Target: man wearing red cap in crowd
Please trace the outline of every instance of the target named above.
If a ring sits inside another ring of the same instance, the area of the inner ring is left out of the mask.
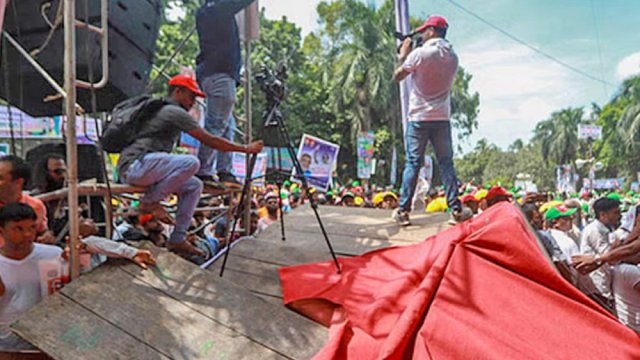
[[[488,192],[486,197],[488,208],[500,202],[508,202],[512,200],[512,196],[504,187],[497,185],[490,188]]]
[[[467,195],[462,196],[460,200],[461,200],[462,204],[470,209],[474,215],[478,214],[479,206],[479,202],[480,202],[474,195],[470,194],[465,194]]]
[[[462,206],[458,196],[458,182],[453,162],[453,155],[450,118],[451,113],[450,96],[452,86],[458,67],[458,58],[450,43],[445,39],[448,27],[447,21],[441,16],[431,16],[416,30],[421,33],[425,44],[412,52],[410,39],[406,39],[401,47],[399,57],[400,66],[394,72],[394,80],[399,82],[411,75],[412,85],[405,138],[406,150],[406,162],[403,174],[402,195],[400,201],[400,209],[393,215],[397,222],[404,226],[410,224],[409,214],[419,172],[427,143],[431,141],[441,170],[441,176],[446,189],[448,206],[454,219],[458,222],[466,220],[472,216],[471,210]]]
[[[163,222],[174,223],[173,219],[165,212],[159,202],[172,194],[177,194],[179,198],[174,230],[167,243],[167,248],[180,253],[202,255],[201,251],[185,241],[188,229],[203,187],[202,181],[194,176],[201,166],[197,157],[190,155],[170,155],[181,132],[186,132],[206,146],[224,151],[251,153],[259,153],[263,146],[262,141],[244,145],[235,144],[223,138],[209,134],[189,115],[188,111],[195,103],[196,96],[204,96],[193,78],[178,74],[169,81],[168,105],[164,106],[151,118],[144,123],[137,139],[122,151],[118,163],[118,172],[123,180],[129,184],[148,187],[146,194],[140,201],[140,208],[142,212],[152,213]]]

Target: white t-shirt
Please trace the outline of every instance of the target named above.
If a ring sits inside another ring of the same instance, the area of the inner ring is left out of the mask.
[[[578,247],[573,239],[566,234],[568,233],[555,229],[551,229],[550,233],[556,242],[558,246],[567,258],[567,259],[571,260],[572,256],[581,255]]]
[[[448,41],[440,38],[435,38],[429,40],[419,48],[410,53],[403,65],[404,70],[410,72],[413,85],[410,94],[408,121],[449,121],[451,112],[450,97],[452,87],[458,67],[458,58],[451,45]]]
[[[585,227],[581,236],[580,251],[582,255],[602,255],[610,249],[612,243],[610,234],[611,232],[603,223],[598,220],[595,220]],[[604,297],[612,300],[612,296],[610,288],[611,284],[610,273],[611,267],[605,263],[599,268],[589,274],[595,285]]]
[[[11,333],[9,327],[19,316],[33,307],[47,296],[59,290],[65,282],[68,282],[68,265],[61,257],[62,250],[55,246],[39,244],[35,244],[32,253],[22,260],[18,261],[0,255],[0,275],[5,286],[5,294],[0,297],[0,347],[9,347],[18,342],[19,338]]]
[[[612,289],[614,294],[615,306],[618,318],[623,323],[640,333],[640,268],[638,265],[626,264],[620,264],[613,267],[612,276]]]

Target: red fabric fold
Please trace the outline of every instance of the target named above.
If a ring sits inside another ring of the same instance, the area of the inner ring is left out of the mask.
[[[281,268],[280,273],[285,304],[330,326],[329,340],[316,359],[624,359],[640,359],[640,337],[562,278],[550,265],[538,246],[537,240],[516,207],[507,203],[493,207],[475,219],[447,230],[418,244],[377,250],[358,257],[339,259],[343,272],[337,275],[332,261]]]

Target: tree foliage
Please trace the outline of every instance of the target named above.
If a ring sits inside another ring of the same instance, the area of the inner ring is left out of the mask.
[[[387,0],[378,8],[358,0],[324,0],[317,6],[319,30],[302,37],[300,28],[284,17],[276,20],[267,19],[261,11],[261,38],[254,42],[251,57],[253,75],[264,66],[274,69],[278,63],[285,63],[290,71],[287,83],[289,94],[281,109],[293,139],[297,141],[304,132],[337,143],[341,146],[338,171],[343,178],[355,178],[357,135],[363,131],[376,131],[376,157],[381,161],[377,180],[389,179],[391,154],[394,147],[402,154],[402,133],[398,86],[391,80],[396,63],[395,19],[392,0]],[[155,65],[159,67],[166,63],[181,41],[195,27],[195,13],[201,1],[189,0],[163,0],[166,6],[184,9],[184,17],[173,21],[165,18],[157,45]],[[479,94],[471,92],[469,87],[472,76],[461,68],[456,77],[453,92],[453,124],[461,139],[469,136],[477,127]],[[262,128],[262,118],[267,105],[258,84],[252,78],[252,120],[254,135],[272,144],[278,143],[276,132]],[[194,66],[198,49],[197,36],[193,35],[168,67],[167,74],[179,73],[181,66]],[[244,114],[244,87],[238,90],[238,114]],[[157,92],[163,91],[164,87],[157,86]],[[412,23],[419,23],[419,19],[412,19]]]

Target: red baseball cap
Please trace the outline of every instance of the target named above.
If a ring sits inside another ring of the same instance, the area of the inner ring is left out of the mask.
[[[491,199],[497,196],[503,196],[512,197],[512,194],[510,193],[504,188],[500,186],[493,186],[488,192],[487,197],[486,195],[487,200]]]
[[[199,88],[195,80],[189,76],[183,75],[177,75],[170,79],[168,84],[171,86],[183,87],[191,91],[197,95],[195,96],[202,97],[207,97]]]
[[[472,202],[478,203],[479,201],[475,196],[471,194],[468,194],[463,196],[462,195],[461,199],[460,199],[463,204],[465,203]]]
[[[428,27],[432,27],[446,29],[449,27],[447,20],[443,17],[441,16],[437,16],[433,15],[435,16],[430,16],[421,26],[416,29],[417,32],[424,32]]]

